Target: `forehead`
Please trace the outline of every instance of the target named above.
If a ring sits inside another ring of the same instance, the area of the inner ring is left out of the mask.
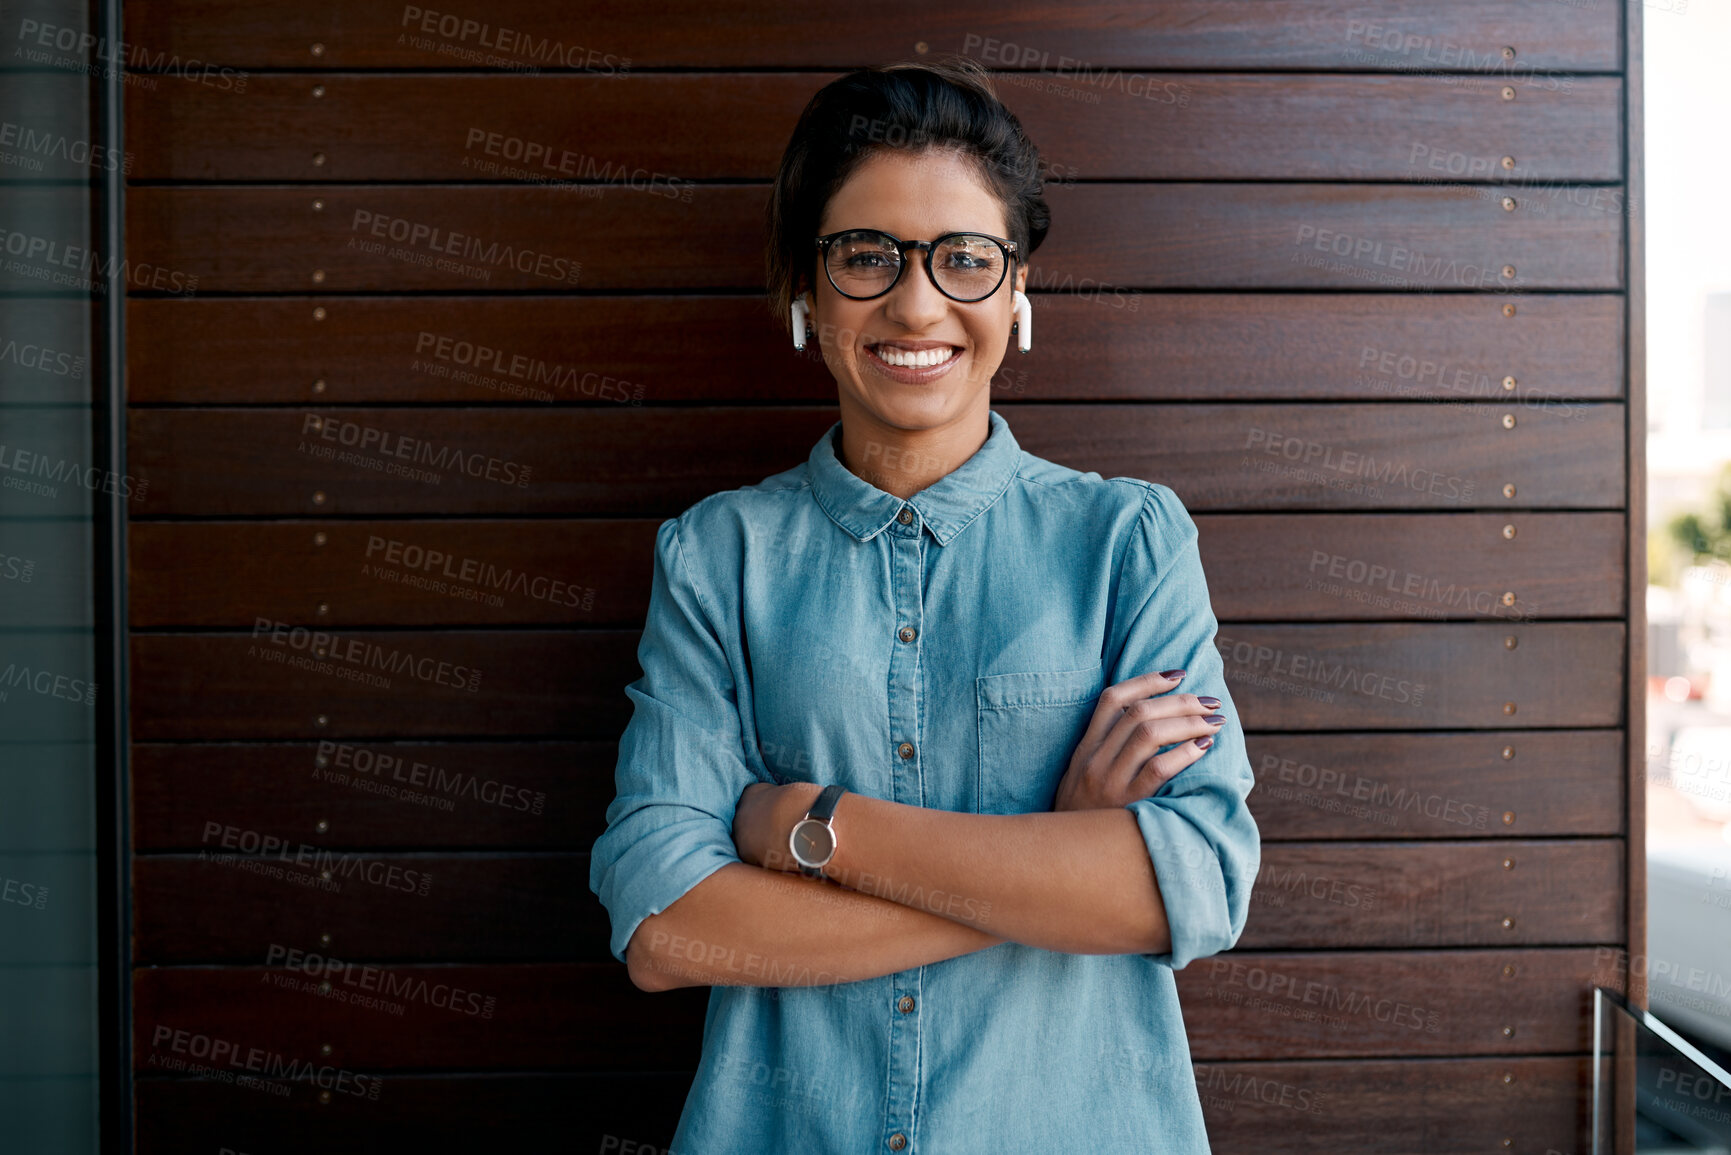
[[[951,231],[978,231],[1007,236],[1007,222],[1003,204],[984,182],[975,161],[952,149],[885,149],[874,152],[861,162],[828,202],[819,225],[821,235],[849,228],[877,228],[905,239],[926,239]]]

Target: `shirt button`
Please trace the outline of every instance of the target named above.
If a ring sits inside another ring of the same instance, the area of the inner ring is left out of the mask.
[[[905,760],[913,759],[915,752],[915,748],[911,743],[903,742],[898,746],[898,753],[901,758]]]
[[[903,995],[898,1002],[898,1009],[903,1013],[910,1013],[914,1010],[915,1004],[915,1000],[910,996]]]
[[[893,1150],[902,1150],[906,1145],[907,1141],[905,1135],[898,1132],[889,1137],[886,1144]]]
[[[898,636],[903,643],[910,643],[914,641],[917,636],[917,631],[914,627],[904,626],[898,632]]]
[[[903,507],[898,516],[900,523],[906,525],[911,524],[914,519],[914,514],[910,507]]]

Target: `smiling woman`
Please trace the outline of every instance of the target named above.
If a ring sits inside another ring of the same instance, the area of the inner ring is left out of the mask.
[[[809,326],[835,379],[841,415],[799,465],[751,486],[712,495],[659,527],[648,615],[606,830],[593,851],[590,882],[612,917],[611,947],[643,990],[712,986],[701,1061],[672,1146],[678,1151],[903,1149],[996,1153],[1056,1144],[1090,1150],[1207,1151],[1208,1144],[1172,971],[1237,942],[1260,861],[1260,836],[1244,802],[1254,780],[1222,670],[1193,521],[1167,486],[1074,470],[1025,453],[988,399],[1011,335],[1028,345],[1027,261],[1048,230],[1037,151],[976,66],[911,64],[851,73],[816,94],[796,126],[770,201],[770,299],[801,348]]]

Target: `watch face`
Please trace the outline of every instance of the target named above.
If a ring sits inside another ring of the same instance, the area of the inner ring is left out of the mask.
[[[826,863],[832,855],[835,847],[833,832],[827,824],[817,820],[807,818],[796,825],[791,836],[791,845],[796,861],[805,866],[820,866]]]

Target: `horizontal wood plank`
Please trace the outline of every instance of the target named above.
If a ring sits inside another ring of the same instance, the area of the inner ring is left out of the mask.
[[[619,182],[647,196],[683,201],[695,180],[771,180],[802,107],[838,73],[582,75],[384,75],[323,73],[251,77],[243,91],[216,100],[201,77],[168,76],[136,94],[128,109],[128,147],[136,155],[133,178],[156,181],[493,181],[555,185],[581,197],[580,184]],[[1039,147],[1050,180],[1156,179],[1361,180],[1545,183],[1526,192],[1541,204],[1558,193],[1551,182],[1614,182],[1622,177],[1617,137],[1623,87],[1617,77],[1583,78],[1523,88],[1517,100],[1503,100],[1499,80],[1374,75],[1144,75],[1136,84],[1039,82],[1012,72],[995,78],[1001,97]],[[860,140],[905,148],[906,136],[867,125]]]
[[[588,854],[396,853],[342,850],[340,833],[319,834],[315,827],[244,829],[211,819],[208,839],[197,854],[137,856],[134,861],[135,960],[142,965],[220,962],[265,965],[295,950],[356,960],[608,960],[608,916],[588,888]]]
[[[1423,844],[1265,843],[1240,949],[1265,949],[1519,945],[1524,946],[1602,942],[1619,936],[1624,916],[1623,842],[1619,839],[1559,841],[1483,841]]]
[[[762,214],[768,191],[765,185],[697,186],[690,200],[653,196],[622,186],[598,186],[593,197],[543,187],[320,185],[289,187],[134,187],[127,198],[127,237],[132,261],[166,271],[159,282],[138,287],[165,293],[443,290],[552,292],[681,289],[762,290]],[[1055,228],[1028,266],[1033,290],[1075,292],[1111,310],[1130,310],[1129,289],[1282,288],[1425,291],[1617,290],[1622,284],[1622,201],[1605,190],[1571,186],[1507,212],[1495,197],[1461,196],[1457,189],[1416,184],[1208,183],[1056,185],[1048,190]]]
[[[131,533],[130,578],[134,627],[251,626],[256,618],[323,621],[330,625],[441,625],[566,624],[641,626],[647,607],[656,519],[493,521],[453,519],[403,521],[139,522]],[[1621,514],[1429,514],[1405,515],[1198,515],[1200,544],[1214,611],[1221,620],[1493,619],[1511,621],[1620,615],[1624,523]]]
[[[1626,626],[1621,622],[1502,625],[1473,623],[1402,623],[1321,625],[1230,625],[1221,629],[1215,639],[1237,710],[1257,729],[1351,730],[1617,726],[1623,724],[1623,669]]]
[[[1531,730],[1466,733],[1250,733],[1246,745],[1258,781],[1248,800],[1264,841],[1316,839],[1386,839],[1621,835],[1625,833],[1622,786],[1624,736],[1616,731]]]
[[[133,404],[442,402],[623,405],[692,402],[834,401],[836,385],[815,350],[796,355],[760,298],[696,295],[668,297],[511,297],[131,298],[128,302],[128,395]],[[1040,337],[1026,357],[1011,353],[993,382],[998,400],[1447,400],[1534,405],[1556,400],[1622,398],[1623,302],[1616,296],[1534,294],[1494,300],[1472,295],[1334,294],[1136,294],[1134,312],[1073,295],[1034,292]]]
[[[383,849],[489,847],[586,851],[604,829],[618,751],[614,742],[517,742],[429,743],[327,741],[323,743],[172,744],[143,742],[133,747],[133,837],[139,851],[198,850],[208,821],[250,830],[293,831],[337,845]],[[1621,735],[1599,731],[1536,730],[1471,733],[1251,734],[1246,741],[1258,784],[1248,800],[1264,841],[1616,836],[1625,832],[1615,771],[1621,766]]]
[[[486,742],[451,744],[328,741],[302,744],[136,744],[132,749],[132,841],[136,851],[195,851],[208,846],[207,824],[292,835],[327,846],[399,849],[434,847],[587,850],[606,827],[605,812],[614,797],[615,742]]]
[[[174,626],[252,626],[256,617],[346,625],[563,624],[642,626],[647,610],[657,519],[563,520],[286,521],[282,522],[141,522],[133,527],[128,567],[134,628]]]
[[[1517,622],[1546,618],[1613,617],[1626,613],[1623,557],[1627,532],[1622,514],[1603,513],[1523,514],[1428,514],[1202,515],[1195,519],[1214,612],[1219,619],[1235,621],[1409,619],[1495,619]]]
[[[131,640],[133,736],[138,741],[216,741],[276,738],[556,737],[617,739],[631,711],[623,688],[641,672],[636,662],[638,631],[327,631],[317,625],[264,620],[259,634],[137,634]]]
[[[170,54],[250,68],[586,69],[610,76],[648,67],[853,67],[948,53],[968,53],[988,64],[1007,63],[1074,75],[1103,68],[1325,68],[1472,71],[1533,84],[1549,83],[1549,70],[1612,70],[1620,67],[1618,8],[1552,5],[1542,0],[1388,0],[1319,9],[1303,0],[1179,0],[1152,8],[1123,0],[1096,0],[1007,17],[1002,6],[971,0],[935,8],[909,0],[898,0],[866,10],[816,10],[757,0],[718,5],[682,0],[660,6],[651,21],[627,4],[576,9],[530,0],[505,0],[473,14],[404,7],[378,0],[251,4],[236,0],[131,0],[128,37],[154,56]]]
[[[718,490],[753,484],[807,459],[812,445],[837,419],[834,409],[744,407],[675,410],[135,409],[129,415],[130,468],[148,487],[150,516],[354,516],[414,513],[673,515]],[[1074,468],[1169,483],[1192,510],[1618,508],[1623,504],[1624,410],[1619,403],[1531,407],[1403,404],[1004,406],[1000,410],[1026,451]]]
[[[342,1002],[313,990],[277,988],[267,974],[287,967],[161,967],[134,972],[138,1014],[134,1063],[145,1071],[159,1024],[307,1061],[328,1041],[332,1060],[357,1071],[512,1068],[691,1069],[705,1005],[686,991],[650,996],[634,991],[617,961],[601,964],[528,964],[480,967],[389,966],[404,1014]],[[1236,952],[1198,961],[1176,974],[1193,1059],[1198,1062],[1311,1059],[1557,1056],[1583,1053],[1590,1041],[1592,989],[1617,951],[1604,947],[1427,951]],[[432,990],[419,994],[414,979],[445,982],[496,1001],[492,1020],[434,1005]],[[384,976],[339,967],[327,981],[371,994],[383,989]],[[831,988],[841,997],[872,981]]]
[[[608,958],[606,917],[587,891],[588,855],[345,851],[353,835],[275,821],[250,828],[208,818],[199,854],[150,855],[137,860],[135,891],[140,914],[136,956],[142,963],[269,963],[290,950],[334,953],[351,960],[457,961]],[[1271,843],[1264,847],[1241,949],[1571,945],[1615,938],[1622,918],[1622,842],[1599,840],[1394,843]],[[1168,895],[1192,882],[1181,875],[1161,880]],[[233,847],[254,852],[235,859]]]
[[[497,1139],[498,1119],[510,1119],[513,1139],[583,1151],[622,1150],[626,1141],[657,1151],[669,1146],[692,1076],[687,1072],[614,1075],[582,1073],[431,1075],[391,1074],[377,1101],[319,1103],[299,1085],[286,1099],[208,1080],[152,1078],[145,1071],[137,1086],[140,1155],[167,1155],[190,1148],[217,1151],[287,1149],[365,1155],[400,1143],[426,1155],[465,1155]],[[1200,1063],[1193,1070],[1213,1150],[1250,1155],[1275,1150],[1326,1155],[1345,1150],[1373,1155],[1475,1155],[1510,1141],[1515,1150],[1579,1151],[1590,1144],[1585,1115],[1591,1072],[1588,1058],[1567,1056],[1475,1059],[1362,1060],[1349,1065],[1333,1062]],[[1134,1079],[1133,1060],[1113,1075]]]
[[[140,741],[210,741],[276,739],[502,737],[616,738],[630,714],[623,687],[637,676],[637,631],[541,630],[386,631],[342,629],[262,619],[255,633],[141,634],[132,638],[134,737]],[[1621,724],[1621,666],[1625,626],[1620,622],[1545,622],[1515,626],[1468,623],[1398,623],[1319,625],[1230,624],[1215,638],[1236,705],[1255,730],[1472,729],[1611,726]]]
[[[216,1152],[318,1151],[327,1155],[369,1155],[395,1149],[412,1149],[419,1155],[472,1155],[498,1143],[506,1119],[512,1144],[592,1153],[630,1141],[641,1151],[666,1148],[670,1144],[691,1080],[690,1072],[533,1074],[477,1072],[436,1075],[389,1075],[376,1100],[333,1095],[330,1103],[320,1103],[316,1086],[289,1082],[287,1097],[229,1085],[214,1080],[158,1078],[145,1068],[135,1084],[138,1155],[177,1155],[189,1149]],[[696,1062],[696,1042],[681,1036],[669,1046]],[[640,1022],[617,1027],[626,1034],[644,1029]]]

